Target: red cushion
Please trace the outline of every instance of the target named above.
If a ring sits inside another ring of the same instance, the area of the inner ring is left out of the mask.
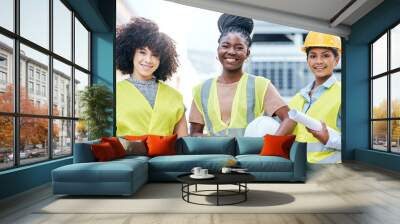
[[[290,159],[290,149],[294,141],[296,136],[294,135],[279,136],[266,134],[264,137],[264,144],[262,149],[260,153],[260,155],[265,156],[278,156],[283,157],[287,159]]]
[[[106,142],[110,143],[115,152],[115,154],[117,157],[118,158],[125,157],[126,155],[126,151],[123,146],[120,142],[118,138],[116,137],[103,137],[101,140],[101,142]]]
[[[117,157],[114,150],[112,146],[109,142],[104,142],[97,144],[93,144],[91,145],[91,149],[97,161],[107,161],[112,160],[117,158]]]
[[[177,134],[170,136],[160,136],[150,135],[148,136],[146,141],[148,149],[148,156],[155,157],[153,156],[170,155],[175,155],[176,153],[176,144]]]

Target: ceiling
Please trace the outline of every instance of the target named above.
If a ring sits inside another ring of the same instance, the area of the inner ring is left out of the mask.
[[[167,0],[169,1],[200,8],[243,16],[287,26],[316,31],[334,34],[344,37],[348,37],[351,32],[351,26],[378,5],[384,0]]]

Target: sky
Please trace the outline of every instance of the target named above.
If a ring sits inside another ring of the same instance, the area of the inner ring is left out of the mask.
[[[217,26],[217,21],[221,13],[192,7],[186,6],[171,2],[158,0],[149,0],[145,1],[137,0],[123,0],[137,15],[151,19],[159,25],[161,31],[167,33],[180,44],[184,45],[184,47],[192,49],[216,51],[218,45],[217,40],[219,36],[219,32]]]

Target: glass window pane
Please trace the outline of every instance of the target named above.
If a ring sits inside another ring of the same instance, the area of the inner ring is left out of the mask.
[[[72,153],[72,121],[70,120],[53,120],[53,157],[59,157],[69,155],[73,154]]]
[[[75,69],[75,110],[75,117],[80,117],[81,112],[80,103],[80,94],[85,88],[85,87],[89,85],[89,75],[80,71],[81,70]]]
[[[88,130],[86,122],[83,120],[77,120],[79,121],[75,121],[75,143],[79,142],[83,142],[88,141]]]
[[[387,151],[387,121],[373,121],[372,124],[372,131],[373,149],[384,151]]]
[[[14,112],[14,87],[13,58],[14,60],[13,53],[13,40],[2,35],[0,35],[0,112]]]
[[[394,74],[391,74],[391,116],[400,118],[400,92],[398,88],[399,88],[400,84],[400,72],[398,72]]]
[[[14,136],[13,128],[14,130],[13,122],[13,118],[9,116],[0,116],[0,127],[1,125],[0,132],[0,170],[8,168],[13,166],[14,162],[13,149],[13,134]]]
[[[89,46],[89,34],[87,30],[86,29],[76,17],[75,19],[75,63],[83,67],[84,68],[89,69],[89,54],[88,50]]]
[[[375,79],[372,82],[373,93],[372,94],[373,114],[372,118],[387,118],[387,78],[386,76]]]
[[[20,31],[22,36],[39,45],[47,49],[49,45],[49,0],[34,0],[36,1],[28,0],[20,0]]]
[[[55,59],[53,61],[53,92],[52,90],[53,98],[53,115],[67,117],[72,117],[72,83],[71,66],[65,64]]]
[[[53,25],[53,51],[71,61],[71,49],[72,27],[71,20],[72,16],[72,12],[59,0],[53,0],[53,18],[54,16]]]
[[[14,11],[13,0],[1,0],[0,15],[0,26],[7,29],[11,31],[14,31],[13,24]]]
[[[372,55],[373,76],[387,71],[387,34],[385,34],[375,42],[372,46],[373,50]]]
[[[391,30],[391,69],[394,69],[400,67],[400,24]]]
[[[391,121],[391,152],[393,152],[400,153],[400,120],[395,120]]]
[[[48,63],[49,59],[48,56],[33,49],[21,44],[20,63],[20,105],[21,113],[30,114],[34,114],[47,115],[48,113],[49,100],[48,93]]]
[[[33,163],[40,161],[45,160],[49,158],[48,147],[48,119],[39,118],[22,117],[20,120],[20,164],[24,164]]]

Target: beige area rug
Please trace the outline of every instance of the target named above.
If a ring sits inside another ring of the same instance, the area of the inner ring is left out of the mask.
[[[134,195],[130,197],[78,197],[66,196],[58,197],[53,201],[41,207],[34,213],[56,213],[91,214],[104,213],[111,214],[115,213],[119,214],[132,213],[360,213],[360,209],[354,204],[349,203],[322,187],[315,184],[287,184],[277,183],[267,184],[263,183],[248,184],[249,189],[247,201],[236,205],[216,206],[208,206],[192,204],[183,201],[181,197],[181,185],[177,183],[151,183],[145,185]],[[195,202],[206,203],[211,204],[216,202],[214,196],[201,197],[197,196],[190,197]],[[197,190],[208,190],[215,189],[215,185],[201,185]],[[223,197],[222,202],[227,203],[241,198],[232,197]],[[224,189],[234,188],[234,186],[224,186]]]

